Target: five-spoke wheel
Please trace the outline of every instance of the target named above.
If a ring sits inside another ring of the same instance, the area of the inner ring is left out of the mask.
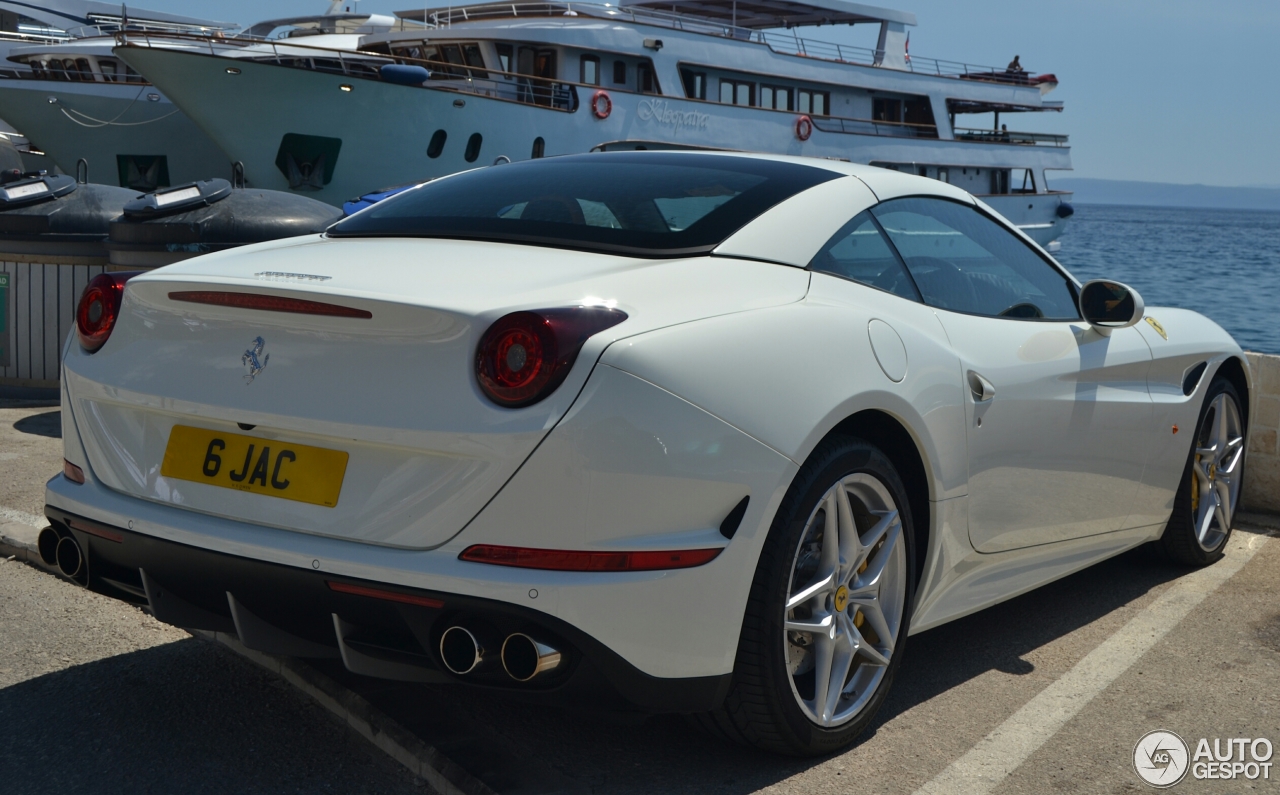
[[[870,474],[855,473],[841,479],[826,491],[811,514],[793,558],[785,610],[783,640],[789,666],[792,692],[804,714],[821,726],[834,727],[853,719],[866,705],[887,671],[901,626],[906,598],[906,555],[901,541],[902,525],[896,504],[886,485]]]
[[[1232,522],[1241,490],[1246,429],[1238,393],[1229,381],[1218,377],[1208,387],[1187,465],[1187,469],[1175,500],[1174,508],[1162,540],[1165,550],[1176,560],[1191,565],[1206,565],[1220,558],[1231,531]]]
[[[903,654],[915,584],[915,544],[907,492],[890,458],[878,448],[857,438],[832,438],[820,445],[802,466],[775,515],[758,564],[747,607],[730,691],[719,710],[697,717],[701,724],[735,741],[782,753],[809,756],[829,753],[849,745],[869,725],[888,690]]]

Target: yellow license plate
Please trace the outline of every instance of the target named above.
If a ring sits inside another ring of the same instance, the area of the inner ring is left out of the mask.
[[[336,507],[350,454],[345,452],[274,440],[177,425],[171,430],[161,469],[162,476],[330,507]]]

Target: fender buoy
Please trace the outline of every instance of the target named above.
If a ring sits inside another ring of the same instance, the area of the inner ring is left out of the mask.
[[[611,114],[612,104],[609,96],[604,90],[599,90],[593,96],[591,102],[591,109],[594,116],[598,119],[604,120]]]
[[[811,118],[807,115],[802,115],[796,120],[795,127],[795,134],[798,140],[803,141],[807,141],[811,136],[813,129],[813,124]]]

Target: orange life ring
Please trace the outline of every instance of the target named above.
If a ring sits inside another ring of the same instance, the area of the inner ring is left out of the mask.
[[[612,104],[609,95],[603,90],[599,90],[593,96],[591,102],[591,109],[594,116],[598,119],[604,120],[611,114]]]
[[[811,118],[807,115],[802,115],[796,120],[795,127],[795,134],[798,140],[802,141],[807,141],[811,136],[813,129],[813,124]]]

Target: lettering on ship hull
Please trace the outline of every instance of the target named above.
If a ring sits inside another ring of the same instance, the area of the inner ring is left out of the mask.
[[[697,130],[704,130],[709,127],[710,115],[694,111],[679,111],[671,108],[668,100],[650,99],[640,100],[637,110],[637,116],[643,121],[651,121],[657,124],[673,127],[678,131],[687,128]]]

